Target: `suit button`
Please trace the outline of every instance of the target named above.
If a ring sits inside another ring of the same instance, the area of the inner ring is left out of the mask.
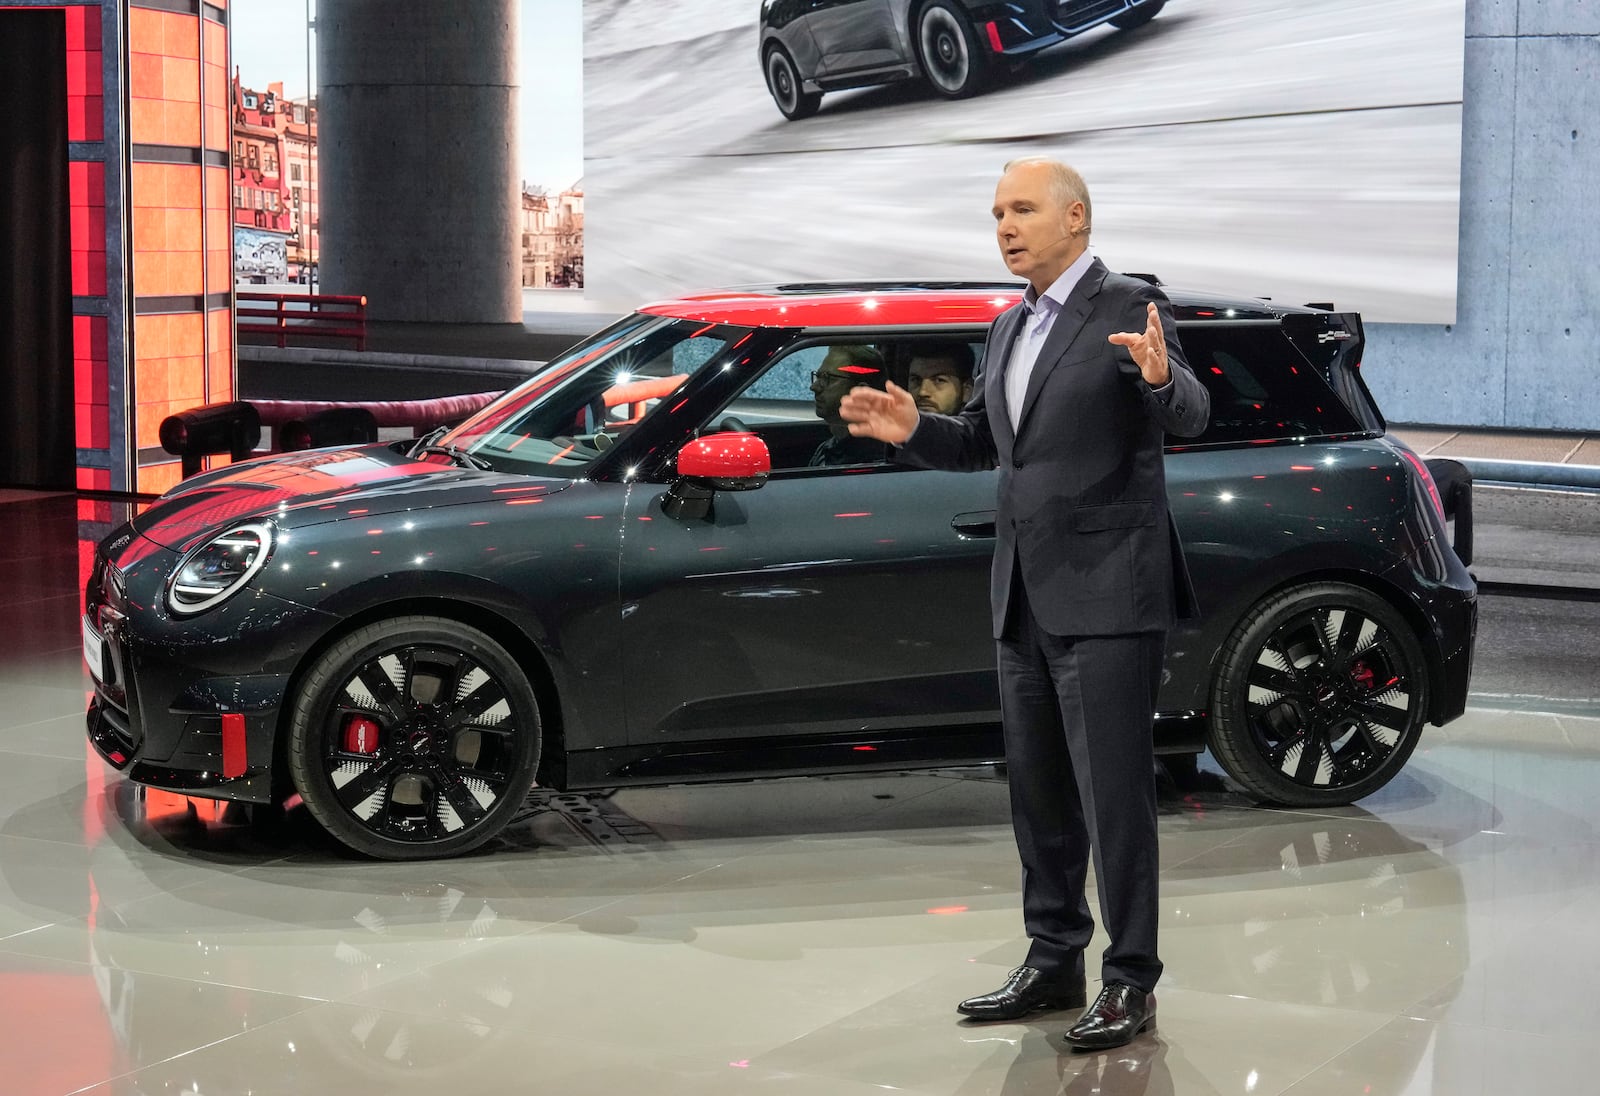
[[[1012,465],[1014,469],[1020,469],[1024,468],[1024,462],[1020,460],[1013,460]]]

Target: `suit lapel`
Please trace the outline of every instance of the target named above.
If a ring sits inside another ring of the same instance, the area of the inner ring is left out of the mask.
[[[1094,302],[1109,271],[1097,257],[1092,262],[1070,294],[1053,324],[1031,372],[1019,420],[1018,433],[1023,429],[1047,378],[1077,340],[1094,308]]]

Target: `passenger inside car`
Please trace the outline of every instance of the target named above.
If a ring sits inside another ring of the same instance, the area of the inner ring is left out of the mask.
[[[911,346],[906,386],[914,398],[920,411],[948,415],[958,413],[972,397],[975,353],[970,344],[963,342],[923,343]]]

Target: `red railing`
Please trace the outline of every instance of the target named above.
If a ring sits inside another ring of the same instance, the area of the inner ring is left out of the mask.
[[[356,350],[365,350],[367,297],[354,295],[308,294],[241,291],[236,293],[236,324],[239,335],[255,335],[273,338],[278,348],[287,347],[291,339],[311,338],[353,338]]]

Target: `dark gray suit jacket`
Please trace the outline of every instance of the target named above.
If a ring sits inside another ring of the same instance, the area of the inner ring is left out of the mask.
[[[991,326],[980,367],[979,390],[961,414],[947,416],[924,413],[901,455],[929,467],[962,470],[999,469],[995,551],[991,588],[994,635],[1001,636],[1015,581],[1021,580],[1041,627],[1063,636],[1108,635],[1169,629],[1177,616],[1194,616],[1197,610],[1177,534],[1168,512],[1163,461],[1164,432],[1193,437],[1205,430],[1210,396],[1186,364],[1165,294],[1147,282],[1112,273],[1096,258],[1057,316],[1030,377],[1019,427],[1014,434],[1005,393],[1005,374],[1025,311],[1020,304],[1004,313]],[[1144,331],[1150,301],[1156,301],[1166,337],[1173,383],[1158,396],[1145,382],[1129,351],[1106,341],[1111,333]]]

